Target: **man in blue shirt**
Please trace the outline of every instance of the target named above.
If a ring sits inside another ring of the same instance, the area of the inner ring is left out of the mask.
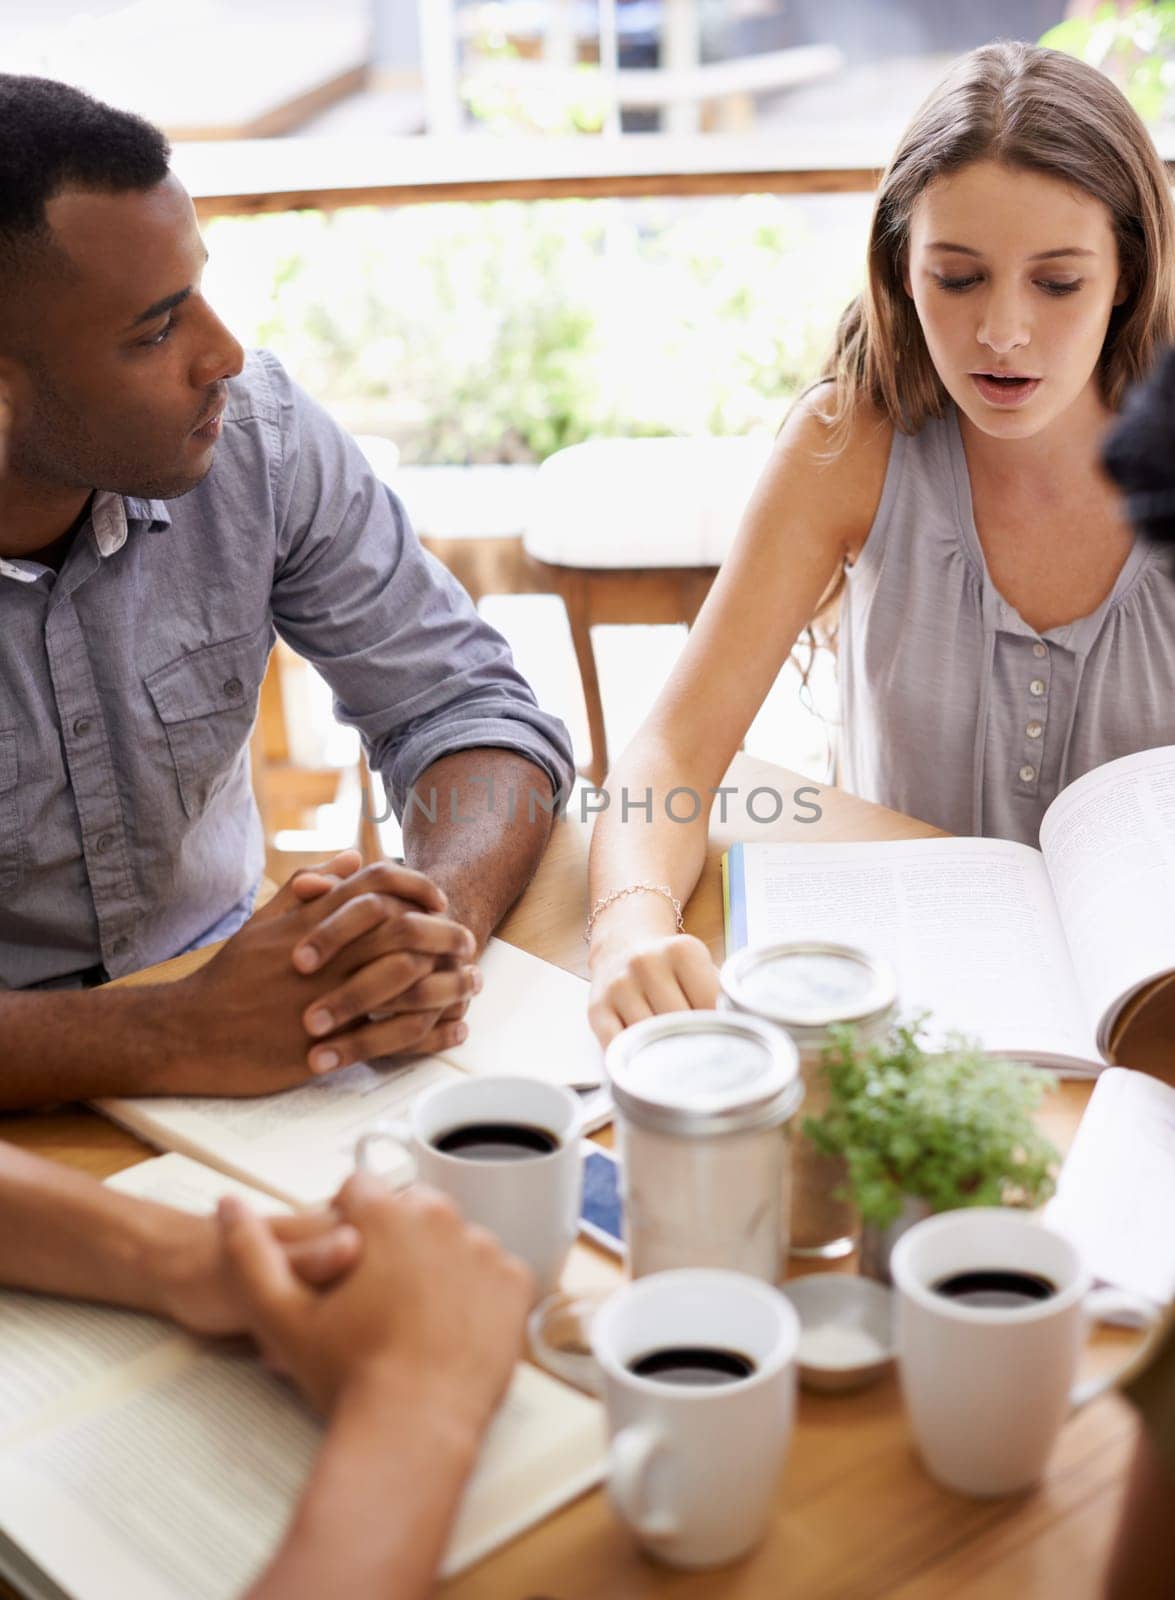
[[[479,983],[474,956],[531,876],[573,777],[566,731],[536,703],[503,642],[442,567],[422,551],[395,496],[375,479],[353,444],[266,353],[247,356],[200,293],[205,253],[189,197],[168,169],[168,146],[156,128],[49,80],[0,75],[0,387],[10,406],[9,460],[0,495],[0,1107],[115,1093],[264,1093],[369,1056],[440,1048],[465,1036],[460,1013]],[[356,727],[404,822],[406,866],[337,860],[330,875],[300,880],[250,917],[264,853],[249,777],[247,742],[275,634],[313,663],[333,687],[338,717]],[[231,934],[227,946],[201,971],[166,989],[102,990],[101,982]]]

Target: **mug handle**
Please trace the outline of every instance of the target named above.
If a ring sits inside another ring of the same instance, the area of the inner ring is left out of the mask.
[[[1085,1296],[1084,1307],[1090,1319],[1123,1325],[1129,1319],[1128,1325],[1147,1328],[1151,1331],[1141,1349],[1132,1351],[1110,1372],[1075,1385],[1070,1394],[1070,1412],[1078,1411],[1116,1386],[1124,1371],[1136,1361],[1153,1343],[1160,1310],[1150,1299],[1110,1286],[1103,1286],[1092,1290]]]
[[[412,1183],[417,1175],[418,1166],[413,1152],[415,1141],[413,1130],[407,1122],[396,1120],[387,1120],[375,1124],[358,1138],[355,1145],[355,1159],[357,1171],[381,1176],[371,1154],[380,1144],[389,1143],[407,1157],[411,1170],[405,1183]]]
[[[645,1423],[623,1428],[612,1437],[609,1452],[608,1491],[623,1518],[640,1537],[650,1540],[671,1539],[681,1533],[681,1521],[669,1510],[651,1505],[647,1479],[649,1470],[656,1458],[664,1453],[666,1446],[665,1438],[651,1424]]]
[[[601,1303],[598,1296],[576,1295],[557,1290],[539,1302],[529,1316],[527,1326],[530,1351],[535,1362],[546,1371],[595,1398],[603,1397],[603,1378],[601,1369],[588,1348],[560,1348],[551,1342],[547,1331],[562,1314],[580,1324],[585,1345],[591,1318]]]

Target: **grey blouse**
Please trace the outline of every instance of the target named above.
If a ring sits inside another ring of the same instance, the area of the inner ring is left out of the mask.
[[[849,574],[841,609],[839,779],[848,790],[959,834],[1002,837],[1036,845],[1043,811],[1061,789],[1087,771],[1122,755],[1175,742],[1175,580],[1153,548],[1137,540],[1109,596],[1091,615],[1038,635],[999,594],[988,572],[975,526],[968,470],[954,407],[942,420],[931,420],[913,437],[895,431],[882,497],[865,546]]]

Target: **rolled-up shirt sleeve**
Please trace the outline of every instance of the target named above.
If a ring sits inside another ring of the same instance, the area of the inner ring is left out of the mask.
[[[372,767],[381,774],[397,816],[402,814],[410,788],[434,761],[457,750],[487,746],[514,750],[547,772],[559,805],[565,804],[574,776],[570,739],[561,720],[541,710],[502,636],[480,617],[465,591],[436,559],[423,550],[396,495],[374,475],[355,443],[267,356],[266,363],[281,412],[281,446],[274,487],[277,515],[276,569],[271,593],[276,632],[321,672],[333,691],[336,717],[359,730]]]

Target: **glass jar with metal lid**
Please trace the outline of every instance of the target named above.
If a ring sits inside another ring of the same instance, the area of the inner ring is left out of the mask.
[[[784,1033],[754,1018],[713,1011],[687,1011],[648,1018],[624,1030],[607,1049],[605,1065],[617,1113],[626,1245],[633,1277],[680,1267],[724,1267],[778,1283],[786,1265],[790,1192],[790,1124],[804,1096],[796,1050]]]
[[[891,1027],[897,1003],[896,978],[888,963],[851,946],[817,941],[791,941],[749,947],[728,958],[721,970],[722,1003],[735,1013],[760,1018],[787,1032],[798,1048],[805,1091],[805,1115],[819,1117],[827,1108],[828,1092],[821,1058],[833,1024],[853,1024],[862,1046],[882,1041]],[[854,1212],[849,1202],[836,1196],[847,1183],[845,1160],[823,1155],[802,1132],[798,1132],[793,1153],[793,1181],[790,1237],[793,1256],[827,1258],[848,1254],[853,1247]]]

